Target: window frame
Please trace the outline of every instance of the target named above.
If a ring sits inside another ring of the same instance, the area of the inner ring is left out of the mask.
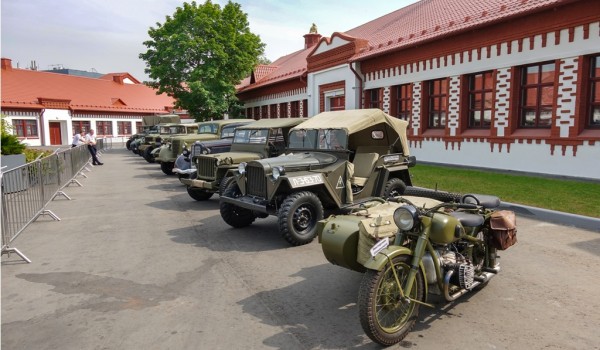
[[[427,97],[426,95],[427,109],[426,117],[427,119],[427,129],[443,130],[447,127],[449,108],[448,100],[449,94],[449,83],[448,78],[441,78],[427,81],[426,87]],[[437,99],[439,109],[435,109],[435,103]],[[438,122],[436,126],[433,122],[436,118]],[[439,91],[435,91],[439,85]],[[437,111],[438,115],[434,116]]]
[[[72,121],[72,128],[73,134],[80,133],[87,134],[91,128],[91,121],[79,120],[74,120],[76,121]]]
[[[394,102],[393,112],[395,117],[406,121],[410,121],[412,113],[413,95],[413,83],[407,83],[405,84],[395,85],[393,89],[393,104]],[[405,91],[408,94],[404,94]]]
[[[131,122],[125,121],[117,121],[117,131],[118,135],[131,135]]]
[[[495,79],[493,70],[488,70],[467,75],[467,90],[468,104],[467,108],[468,112],[467,127],[470,129],[482,129],[487,130],[491,128],[494,108],[495,108]],[[480,75],[482,76],[481,85],[480,89],[477,88],[475,78]],[[479,121],[479,125],[475,125],[474,121],[476,112],[480,112]],[[486,108],[486,95],[490,93],[490,104],[488,108]],[[485,125],[485,111],[489,112],[489,124]],[[478,109],[475,105],[477,100],[475,96],[479,96],[479,100],[481,104]],[[491,86],[486,89],[486,82],[491,79]]]
[[[13,134],[19,138],[39,138],[39,130],[38,121],[35,119],[12,119]]]
[[[520,77],[519,81],[518,114],[518,128],[527,129],[551,129],[554,117],[554,109],[556,97],[556,86],[555,81],[558,73],[556,61],[546,61],[526,65],[519,67]],[[526,125],[526,113],[532,109],[526,100],[528,96],[527,90],[535,89],[535,105],[533,109],[534,113],[534,125]],[[543,69],[544,66],[553,66],[553,74],[551,82],[542,83]],[[537,67],[537,77],[535,83],[528,83],[528,68]],[[550,117],[546,126],[540,123],[542,110],[546,110],[550,109]],[[542,93],[544,90],[548,91],[548,88],[551,88],[552,94],[550,98],[551,104],[543,104],[543,98]]]
[[[111,137],[113,136],[113,132],[112,121],[101,120],[97,120],[99,121],[96,121],[96,128],[95,132],[97,136],[107,136],[107,135]]]
[[[600,111],[600,91],[596,91],[596,89],[600,90],[600,54],[590,56],[589,61],[589,74],[587,74],[588,83],[588,91],[587,102],[588,106],[586,110],[585,128],[596,130],[600,129],[600,122],[593,124],[594,110]],[[598,95],[598,100],[594,99],[596,94]],[[598,70],[598,74],[596,77],[596,70]]]

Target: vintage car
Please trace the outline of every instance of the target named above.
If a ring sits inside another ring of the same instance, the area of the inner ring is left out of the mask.
[[[390,116],[378,109],[364,109],[320,113],[290,130],[288,154],[284,156],[243,162],[233,174],[235,179],[225,187],[220,198],[220,213],[225,222],[234,227],[244,227],[251,224],[258,217],[277,216],[280,233],[291,245],[301,245],[311,242],[316,234],[316,223],[324,217],[324,211],[343,210],[376,197],[387,197],[402,194],[407,185],[412,185],[408,169],[416,163],[415,157],[410,157],[406,134],[407,122]]]
[[[139,154],[137,149],[141,142],[141,137],[145,136],[148,134],[159,134],[158,126],[159,124],[176,123],[181,123],[181,119],[179,115],[173,114],[168,114],[166,115],[156,115],[142,116],[142,128],[143,130],[139,133],[133,134],[126,142],[126,147],[128,150],[132,150],[134,154]]]
[[[229,152],[214,154],[205,154],[201,151],[195,152],[192,161],[197,170],[196,177],[192,179],[181,178],[180,181],[187,186],[188,195],[196,200],[207,200],[227,185],[228,181],[232,180],[233,173],[241,162],[247,162],[260,159],[279,156],[285,151],[287,144],[290,129],[307,120],[306,118],[281,118],[277,119],[263,119],[247,125],[238,127],[235,131],[235,135]]]
[[[198,123],[178,124],[170,124],[159,124],[159,134],[150,134],[143,137],[141,143],[138,147],[138,152],[147,162],[152,163],[154,162],[154,156],[152,152],[155,148],[160,147],[162,143],[162,139],[176,135],[184,135],[197,132],[198,128]]]
[[[159,163],[160,161],[161,169],[166,175],[172,175],[176,160],[179,155],[183,153],[185,148],[191,148],[192,144],[197,141],[213,140],[215,139],[233,137],[233,133],[236,127],[250,123],[255,121],[252,119],[229,119],[225,120],[208,121],[200,123],[196,134],[179,135],[171,138],[169,143],[165,144],[160,150],[156,158]]]

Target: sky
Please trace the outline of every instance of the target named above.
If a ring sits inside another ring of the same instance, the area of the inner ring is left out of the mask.
[[[148,29],[159,23],[163,24],[167,15],[172,15],[185,1],[178,0],[1,0],[1,30],[0,53],[3,58],[11,58],[13,67],[29,68],[34,60],[39,70],[65,68],[105,73],[128,72],[140,81],[149,80],[144,72],[145,63],[138,55],[148,49],[142,42],[149,40]],[[250,30],[260,36],[265,45],[265,55],[270,61],[304,48],[304,34],[308,33],[313,22],[317,25],[319,34],[328,37],[333,33],[346,31],[415,2],[415,0],[375,0],[366,3],[362,0],[238,0],[242,10],[248,15]],[[212,0],[223,6],[227,0]],[[201,0],[196,3],[205,3]]]

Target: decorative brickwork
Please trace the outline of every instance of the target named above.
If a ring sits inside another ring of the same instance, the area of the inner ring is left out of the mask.
[[[495,115],[494,126],[498,137],[504,137],[508,132],[509,115],[511,106],[510,105],[510,90],[511,72],[510,68],[497,69],[496,77],[495,110]]]
[[[454,76],[449,79],[449,100],[447,122],[447,128],[449,128],[449,132],[452,137],[457,135],[457,130],[459,127],[460,94],[460,76]]]
[[[383,100],[382,109],[385,113],[390,114],[390,95],[391,91],[390,87],[386,87],[384,88],[383,89]]]
[[[570,129],[574,126],[575,122],[576,97],[577,85],[578,58],[571,58],[560,60],[560,67],[558,79],[558,89],[556,115],[556,125],[560,131],[560,138],[569,137],[570,133]]]
[[[421,84],[415,83],[412,90],[412,115],[411,119],[412,123],[410,126],[413,135],[417,135],[419,134],[421,119]]]

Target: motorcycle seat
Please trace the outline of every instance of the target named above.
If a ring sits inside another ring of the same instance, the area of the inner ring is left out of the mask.
[[[475,227],[483,225],[484,221],[484,218],[480,215],[464,212],[459,211],[455,211],[449,214],[460,221],[459,222],[464,226],[467,227]]]
[[[477,204],[473,198],[474,197],[476,198],[480,205],[487,209],[492,209],[496,208],[500,206],[500,199],[497,197],[492,195],[474,194],[468,194],[462,197],[461,202],[468,204]]]

